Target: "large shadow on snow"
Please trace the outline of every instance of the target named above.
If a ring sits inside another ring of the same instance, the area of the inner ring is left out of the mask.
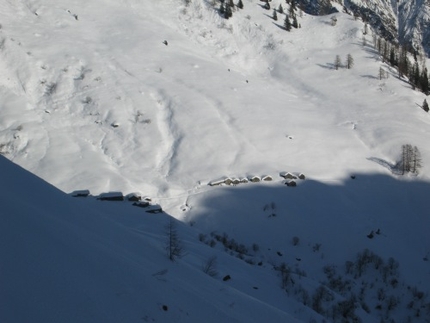
[[[312,245],[321,244],[327,258],[335,262],[348,260],[364,248],[368,248],[385,257],[395,257],[410,266],[428,266],[419,270],[430,271],[430,233],[430,183],[415,177],[374,174],[357,174],[342,181],[333,181],[297,180],[297,187],[288,187],[282,183],[281,179],[265,183],[247,183],[233,187],[223,186],[211,188],[208,192],[190,197],[189,201],[191,209],[188,217],[199,230],[208,234],[213,231],[221,233],[225,232],[238,241],[250,245],[254,243],[260,244],[266,249],[278,250],[284,255],[291,255],[286,261],[303,258],[312,253]],[[291,241],[294,236],[300,237],[300,247],[293,247]]]

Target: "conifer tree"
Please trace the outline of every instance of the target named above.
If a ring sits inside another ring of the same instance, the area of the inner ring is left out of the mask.
[[[388,41],[384,41],[382,52],[383,60],[385,62],[387,62],[389,58],[390,49],[390,45]]]
[[[419,89],[420,85],[420,73],[419,66],[417,61],[415,61],[411,69],[410,70],[409,79],[411,83],[414,88],[418,87]]]
[[[386,78],[386,74],[385,70],[381,67],[380,66],[379,71],[378,75],[380,81],[381,80],[385,78]]]
[[[295,2],[295,0],[291,0],[290,6],[289,9],[289,15],[293,17],[295,14],[296,7]]]
[[[429,110],[429,106],[425,98],[422,106],[422,107],[424,111],[428,112]]]
[[[272,16],[273,20],[277,21],[277,13],[275,8],[273,11],[273,15]]]
[[[412,156],[411,168],[411,172],[415,174],[418,174],[419,170],[422,166],[422,163],[421,154],[417,147],[415,146],[414,145]]]
[[[166,230],[166,248],[167,254],[170,260],[174,262],[177,258],[181,258],[183,256],[184,250],[182,246],[182,244],[179,238],[176,226],[176,224],[172,218],[170,218],[168,223],[165,228]]]
[[[291,31],[291,23],[288,15],[286,15],[284,22],[284,26],[287,31]]]
[[[294,12],[297,8],[296,7],[296,0],[291,0],[290,6],[290,10]]]
[[[228,18],[232,17],[232,9],[230,5],[226,4],[225,7],[225,11],[224,15],[225,19],[230,19]]]
[[[347,54],[346,61],[346,67],[347,69],[351,69],[354,64],[354,60],[351,54]]]
[[[341,60],[339,55],[336,55],[335,59],[334,64],[335,69],[338,70],[341,64]]]
[[[400,49],[398,63],[398,67],[399,77],[401,77],[405,75],[408,75],[409,67],[410,69],[410,64],[409,60],[407,56],[407,51],[405,46],[403,45]]]
[[[426,67],[423,67],[423,69],[421,73],[420,80],[420,85],[421,89],[424,94],[428,95],[430,91],[430,88],[428,76],[428,72]]]
[[[242,0],[239,0],[237,4],[237,6],[239,9],[243,9],[244,7]]]
[[[293,25],[294,28],[298,28],[298,24],[297,19],[295,14],[293,17],[292,27]]]
[[[417,147],[410,144],[407,144],[402,146],[402,159],[401,164],[402,170],[402,174],[409,172],[416,174],[417,174],[422,165],[421,153]]]
[[[404,174],[411,171],[411,165],[413,150],[412,145],[408,144],[402,146],[402,174]]]
[[[391,46],[390,51],[390,55],[389,62],[391,66],[396,66],[398,65],[397,60],[395,48],[394,46]]]
[[[224,16],[225,14],[225,9],[223,1],[220,6],[220,9],[219,10],[220,14]]]
[[[284,12],[284,10],[281,3],[278,8],[278,12],[281,14],[285,13]]]

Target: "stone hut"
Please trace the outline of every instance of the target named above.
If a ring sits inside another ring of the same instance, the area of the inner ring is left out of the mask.
[[[297,185],[297,183],[293,180],[288,180],[285,182],[285,186],[286,185],[290,187],[296,187]]]
[[[141,196],[136,193],[131,193],[126,196],[126,199],[131,202],[136,202],[141,200]]]
[[[73,197],[85,197],[89,196],[90,192],[89,190],[76,190],[69,194]]]
[[[253,183],[257,182],[260,182],[261,180],[262,179],[258,176],[252,176],[248,177],[248,178],[250,182],[255,182]]]
[[[266,175],[262,176],[262,181],[271,181],[274,179],[269,175]]]
[[[281,172],[280,175],[282,177],[285,179],[297,179],[297,177],[293,174],[289,172]]]
[[[101,193],[97,199],[99,200],[106,201],[123,201],[124,199],[122,192],[109,192],[105,193]]]

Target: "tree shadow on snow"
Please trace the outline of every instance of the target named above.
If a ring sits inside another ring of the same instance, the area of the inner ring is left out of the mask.
[[[333,63],[327,63],[325,64],[315,64],[318,66],[325,69],[334,70],[335,68]]]

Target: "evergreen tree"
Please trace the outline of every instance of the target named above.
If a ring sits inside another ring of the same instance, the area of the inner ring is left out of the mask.
[[[348,54],[346,58],[346,65],[347,69],[351,69],[352,68],[354,64],[354,60],[351,54]]]
[[[273,20],[277,21],[277,13],[275,8],[273,11],[273,17],[272,15]]]
[[[384,41],[383,45],[382,54],[384,63],[385,62],[387,62],[389,58],[390,49],[389,51],[389,49],[390,45],[388,41]]]
[[[428,95],[430,91],[430,88],[428,76],[428,72],[426,67],[423,67],[423,69],[420,78],[420,85],[421,89],[424,94]]]
[[[419,170],[422,166],[422,161],[420,152],[416,146],[414,146],[412,156],[411,168],[411,172],[415,174],[418,174]]]
[[[296,7],[296,0],[291,0],[290,6],[290,10],[294,12],[297,8]]]
[[[420,87],[420,73],[419,66],[417,61],[415,61],[410,71],[409,79],[413,87],[413,88]]]
[[[379,71],[378,75],[380,81],[381,80],[385,78],[386,78],[386,74],[385,70],[381,67],[380,66]]]
[[[398,64],[396,55],[396,51],[394,46],[391,46],[390,51],[390,55],[389,62],[391,66],[397,66]]]
[[[292,18],[295,14],[296,7],[295,3],[295,0],[292,0],[290,4],[289,10],[289,14]]]
[[[224,15],[225,19],[230,19],[228,18],[232,17],[232,9],[230,5],[226,4],[225,7],[225,11]]]
[[[402,174],[404,174],[411,171],[411,164],[413,148],[411,148],[413,147],[409,144],[402,146]]]
[[[341,60],[339,55],[336,55],[335,59],[334,64],[335,69],[338,70],[341,64]]]
[[[244,7],[242,0],[239,0],[237,4],[237,6],[239,9],[243,9]]]
[[[266,10],[270,10],[271,7],[270,6],[269,2],[266,2],[264,6],[264,7]]]
[[[407,56],[407,51],[405,46],[403,45],[400,49],[399,55],[398,66],[399,77],[401,77],[408,74],[410,64],[409,60]]]
[[[166,234],[167,238],[166,243],[166,249],[168,256],[171,261],[175,261],[178,258],[182,257],[184,252],[181,241],[180,240],[177,231],[176,224],[172,218],[170,218],[168,223],[166,226]]]
[[[298,24],[297,19],[295,14],[293,17],[292,27],[293,25],[294,28],[298,28]]]
[[[224,16],[225,14],[225,9],[223,1],[220,6],[219,13]]]
[[[382,54],[382,50],[384,41],[382,38],[378,37],[377,40],[377,50],[380,55]]]
[[[233,0],[228,0],[228,5],[232,8],[234,8],[234,4]]]
[[[291,29],[291,23],[288,15],[286,15],[284,22],[284,26],[287,31],[290,31]]]
[[[425,98],[422,106],[422,107],[424,111],[428,112],[429,110],[429,106]]]
[[[282,5],[281,3],[278,8],[278,12],[281,14],[285,13],[284,12]]]
[[[401,163],[402,169],[402,174],[409,172],[416,174],[417,174],[419,170],[422,166],[422,162],[421,155],[419,150],[415,145],[414,148],[411,144],[407,144],[402,146],[402,159]]]

